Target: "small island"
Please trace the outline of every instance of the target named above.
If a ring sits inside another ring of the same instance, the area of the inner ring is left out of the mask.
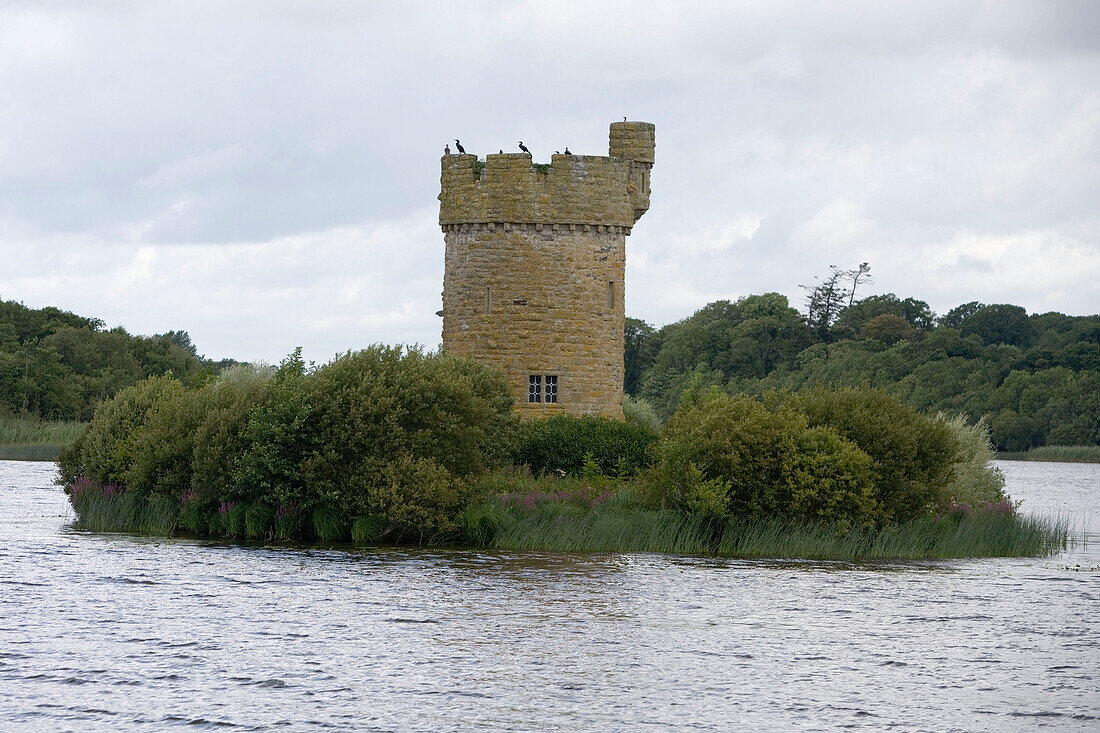
[[[753,395],[721,388],[698,370],[676,390],[677,401],[659,415],[650,404],[624,396],[628,326],[623,299],[626,236],[649,206],[655,127],[625,120],[611,124],[609,156],[555,155],[550,165],[534,165],[529,154],[443,155],[440,221],[446,241],[442,351],[377,345],[308,369],[298,350],[275,367],[235,365],[206,380],[182,381],[170,372],[136,383],[99,405],[87,430],[60,454],[60,477],[83,529],[295,542],[457,544],[508,549],[658,552],[745,556],[863,559],[1049,555],[1067,547],[1067,523],[1020,515],[1004,490],[984,423],[918,411],[895,396],[868,386],[761,389]],[[865,263],[850,273],[839,271],[811,294],[809,328],[835,321],[838,282],[848,276],[854,285],[870,271]],[[791,311],[784,297],[769,293],[732,303],[764,329]],[[870,338],[903,340],[911,326],[900,317],[879,314],[861,326]]]

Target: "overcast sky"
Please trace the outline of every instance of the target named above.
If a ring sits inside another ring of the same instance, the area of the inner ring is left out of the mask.
[[[1035,312],[1097,313],[1100,300],[1100,2],[660,2],[197,2],[0,3],[0,298],[69,309],[144,334],[183,328],[208,357],[275,361],[299,345],[315,361],[376,342],[439,344],[443,237],[438,227],[439,157],[446,142],[458,136],[469,152],[513,151],[521,138],[544,163],[555,149],[606,156],[608,124],[623,117],[656,123],[652,207],[627,239],[626,313],[659,325],[683,318],[711,300],[777,290],[801,305],[800,285],[836,266],[871,262],[874,281],[866,293],[889,291],[926,300],[940,313],[969,300],[1015,303]]]

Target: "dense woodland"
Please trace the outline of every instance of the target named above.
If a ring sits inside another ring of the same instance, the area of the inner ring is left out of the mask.
[[[153,375],[162,375],[170,371],[185,384],[199,384],[233,361],[213,362],[200,357],[185,330],[150,336],[133,336],[120,327],[106,329],[103,320],[81,316],[52,307],[33,309],[17,302],[0,300],[0,415],[7,412],[53,420],[90,420],[96,406],[122,389]]]
[[[950,415],[965,414],[972,421],[985,418],[998,450],[1018,451],[1041,445],[1100,445],[1100,315],[1074,317],[1055,312],[1030,315],[1021,306],[967,302],[938,317],[924,301],[889,293],[856,298],[856,289],[870,278],[866,264],[849,271],[833,268],[828,277],[807,288],[804,316],[782,294],[770,293],[711,303],[687,318],[657,330],[643,321],[627,318],[625,391],[650,402],[664,419],[674,412],[685,388],[715,385],[727,392],[758,395],[770,390],[796,390],[813,386],[870,386],[885,389],[922,411],[942,411]]]

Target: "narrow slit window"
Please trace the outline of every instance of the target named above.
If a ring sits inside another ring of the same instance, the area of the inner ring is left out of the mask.
[[[615,281],[608,281],[608,308],[612,310],[615,308]]]
[[[545,375],[545,403],[558,403],[558,377],[555,375]]]
[[[485,289],[485,310],[486,314],[491,313],[492,304],[491,286],[487,286]]]
[[[538,403],[542,402],[542,375],[529,375],[529,390],[528,399],[529,403]]]

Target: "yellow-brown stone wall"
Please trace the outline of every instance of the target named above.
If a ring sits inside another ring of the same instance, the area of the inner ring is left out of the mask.
[[[634,164],[628,159],[578,155],[554,155],[549,165],[534,165],[530,154],[491,154],[481,163],[474,154],[443,156],[442,167],[439,223],[444,226],[455,223],[490,222],[601,225],[630,227],[635,223],[638,209],[648,207],[648,164]],[[647,197],[644,207],[637,200],[639,193]]]
[[[446,241],[443,322],[443,345],[446,352],[473,357],[500,368],[512,384],[517,412],[525,416],[546,416],[560,412],[601,414],[622,418],[625,245],[626,228],[618,226],[568,226],[457,224],[444,227]],[[558,403],[528,403],[528,375],[558,375]]]

